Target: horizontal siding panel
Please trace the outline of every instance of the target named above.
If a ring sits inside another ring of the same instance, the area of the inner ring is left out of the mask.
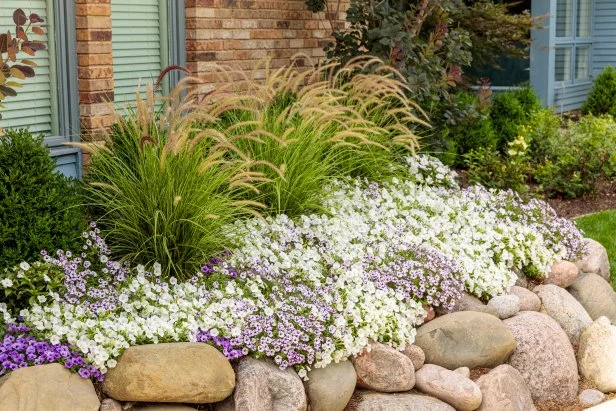
[[[52,83],[50,67],[52,63],[48,50],[46,50],[37,52],[33,58],[22,53],[17,57],[21,59],[29,59],[35,61],[38,66],[34,68],[36,76],[19,82],[23,84],[22,88],[16,89],[18,95],[14,97],[7,97],[3,102],[4,108],[0,110],[2,117],[0,121],[0,128],[29,128],[31,132],[49,135],[53,130],[53,109],[51,83]],[[21,8],[27,13],[37,13],[46,20],[46,24],[53,23],[47,19],[47,0],[0,0],[0,28],[9,28],[14,35],[15,26],[12,17],[14,9]],[[31,35],[32,39],[47,41],[46,36]]]
[[[146,84],[154,82],[163,68],[163,58],[161,54],[161,28],[159,0],[111,0],[112,14],[112,43],[114,70],[114,89],[116,102],[121,103],[134,101],[139,85],[143,90]]]
[[[612,0],[595,0],[593,39],[592,70],[594,75],[598,75],[607,65],[616,65],[616,2]]]
[[[589,92],[592,87],[592,83],[585,83],[578,85],[570,85],[560,86],[556,85],[554,91],[554,106],[559,111],[566,111],[579,109],[585,101]]]

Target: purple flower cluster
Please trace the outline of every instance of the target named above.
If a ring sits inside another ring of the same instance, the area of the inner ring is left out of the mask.
[[[7,333],[4,338],[0,343],[0,376],[16,369],[35,365],[39,365],[53,363],[59,363],[64,364],[65,368],[69,369],[74,372],[78,372],[83,378],[91,378],[98,381],[103,381],[104,377],[102,373],[94,366],[86,363],[84,359],[78,352],[70,346],[65,344],[52,344],[48,342],[39,340],[27,334],[29,331],[28,327],[21,325],[9,325]]]
[[[44,251],[42,252],[44,261],[61,269],[64,273],[64,285],[67,291],[62,297],[71,304],[82,304],[94,312],[106,311],[116,309],[118,302],[118,289],[121,283],[125,281],[129,273],[128,267],[124,264],[110,259],[110,251],[95,224],[91,222],[91,231],[83,233],[84,244],[82,252],[76,255],[69,251],[58,250],[55,258]]]
[[[230,360],[236,359],[246,355],[247,351],[237,348],[232,344],[230,339],[228,338],[217,336],[213,336],[210,331],[204,331],[197,334],[196,338],[198,342],[209,343],[213,345],[218,349],[222,351],[223,355]]]
[[[367,272],[369,281],[373,281],[377,288],[384,289],[388,287],[402,294],[407,298],[426,303],[432,306],[442,306],[448,309],[452,309],[460,298],[464,289],[464,284],[460,277],[461,269],[456,262],[439,251],[424,247],[420,247],[399,257],[388,263],[380,265]]]

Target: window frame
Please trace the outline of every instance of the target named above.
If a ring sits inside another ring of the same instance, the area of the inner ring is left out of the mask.
[[[571,32],[573,36],[565,37],[557,37],[556,31],[558,9],[554,12],[555,16],[554,24],[555,28],[554,35],[554,55],[556,55],[556,49],[563,48],[571,48],[571,62],[569,70],[569,80],[556,80],[556,68],[554,67],[553,75],[555,87],[589,84],[593,82],[592,64],[593,56],[593,31],[595,16],[594,0],[588,0],[590,9],[589,18],[589,28],[590,30],[589,37],[577,37],[578,21],[578,8],[579,0],[572,0],[572,18],[571,22],[572,28]],[[588,78],[576,79],[577,57],[577,48],[589,48],[587,64],[588,64]]]

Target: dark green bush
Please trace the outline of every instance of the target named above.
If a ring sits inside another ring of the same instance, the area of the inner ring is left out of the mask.
[[[533,114],[541,108],[541,104],[538,97],[532,89],[528,86],[518,90],[514,90],[496,95],[493,99],[490,114],[494,130],[499,139],[498,144],[499,150],[504,153],[507,149],[509,143],[514,140],[519,134],[519,128],[523,125],[528,124],[532,118]]]
[[[463,156],[471,151],[481,148],[493,149],[497,146],[498,138],[494,131],[490,117],[488,107],[481,107],[478,103],[476,94],[468,92],[458,92],[456,96],[456,106],[455,110],[451,110],[452,113],[460,113],[455,120],[455,124],[444,126],[441,131],[443,138],[450,141],[452,149],[455,149],[456,157],[455,165],[463,165]]]
[[[582,108],[583,113],[596,115],[607,114],[616,115],[616,69],[608,65],[597,78],[594,83],[593,88]]]
[[[39,258],[41,250],[72,249],[78,245],[84,222],[79,204],[80,200],[75,182],[54,171],[55,163],[42,143],[42,136],[34,137],[26,130],[7,130],[5,135],[0,137],[0,267],[10,267],[24,261],[31,261]]]

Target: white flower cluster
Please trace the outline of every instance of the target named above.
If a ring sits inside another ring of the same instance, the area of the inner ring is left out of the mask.
[[[409,175],[407,179],[418,184],[432,186],[441,186],[451,188],[458,187],[457,178],[457,173],[445,165],[438,158],[425,154],[421,154],[414,156],[410,156],[406,158],[408,166]]]
[[[36,304],[20,313],[26,323],[50,342],[68,342],[78,347],[91,362],[103,371],[115,365],[115,358],[130,345],[175,341],[195,341],[198,332],[209,332],[208,336],[225,338],[237,347],[257,347],[243,352],[276,357],[282,366],[286,363],[305,369],[310,366],[321,367],[359,353],[372,339],[400,348],[414,341],[415,327],[421,324],[425,312],[420,301],[410,299],[397,287],[378,287],[378,280],[371,280],[369,269],[385,267],[394,258],[422,247],[444,254],[458,265],[455,269],[469,292],[479,296],[502,294],[516,279],[513,269],[524,270],[530,267],[536,272],[546,273],[553,262],[567,255],[566,247],[554,249],[532,225],[515,221],[515,213],[523,212],[493,198],[496,194],[481,188],[461,190],[395,180],[383,185],[354,180],[338,182],[327,188],[324,204],[328,214],[303,216],[294,220],[282,215],[273,218],[242,220],[225,230],[234,245],[231,254],[214,268],[212,273],[190,282],[179,283],[173,278],[166,284],[137,266],[121,289],[118,308],[98,315],[78,305],[68,303],[55,293],[50,294],[47,303]],[[431,181],[451,181],[452,177],[437,167]],[[7,310],[0,303],[0,313],[9,321]],[[280,327],[299,323],[294,330]],[[414,163],[418,170],[430,163]],[[262,318],[264,325],[251,328]],[[294,359],[312,356],[305,362]]]

